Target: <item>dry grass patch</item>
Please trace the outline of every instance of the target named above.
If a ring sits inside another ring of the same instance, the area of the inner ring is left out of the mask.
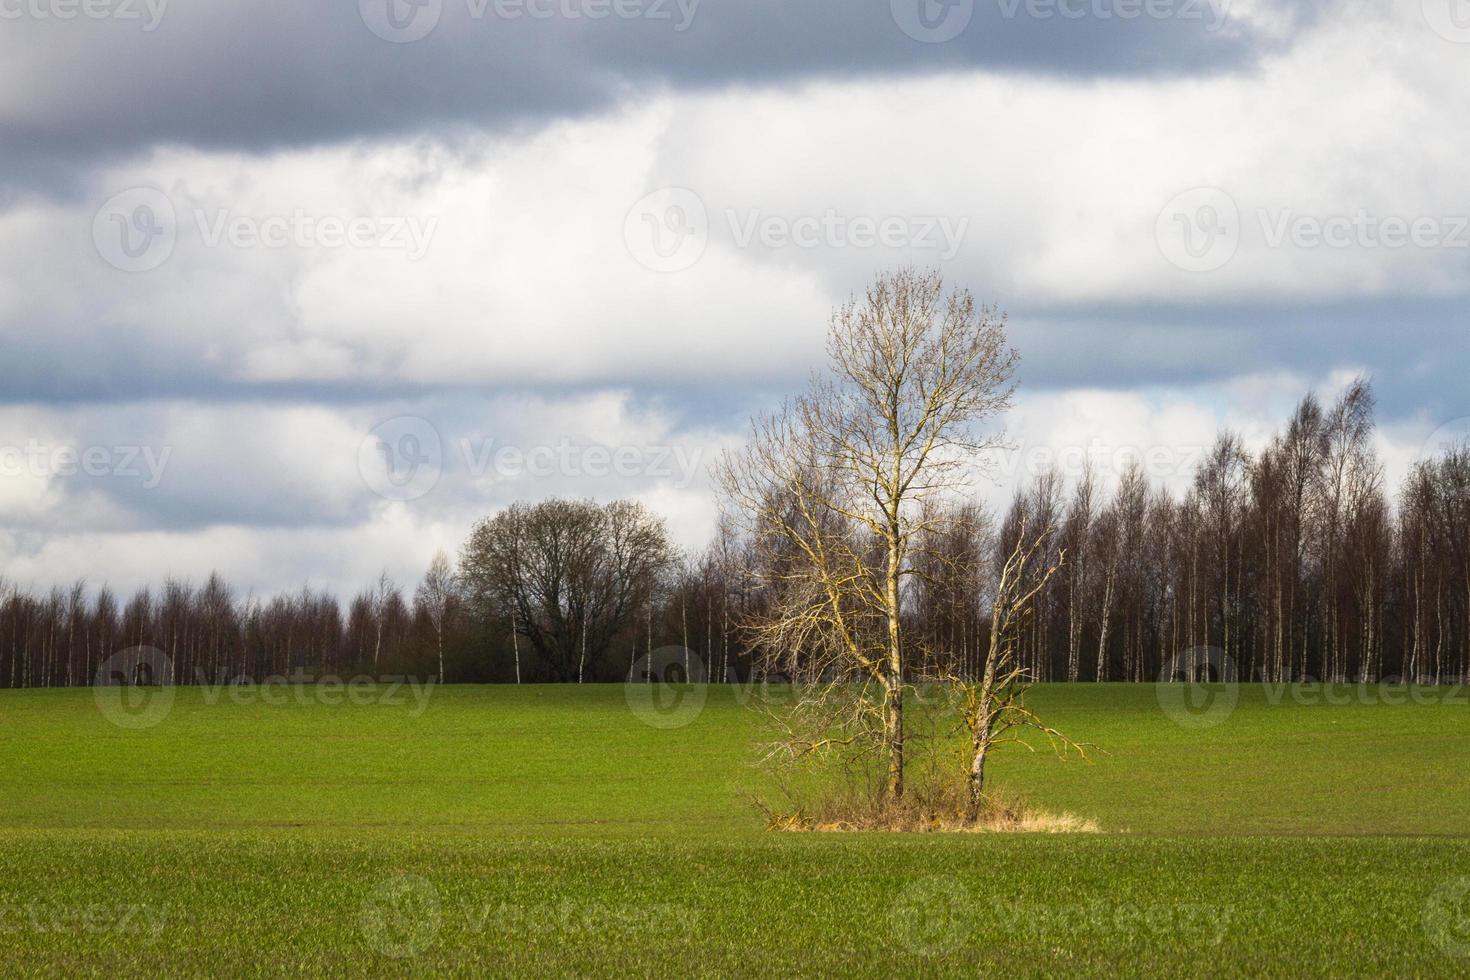
[[[864,800],[851,798],[827,800],[818,805],[791,813],[767,812],[768,829],[791,832],[846,832],[879,831],[919,833],[932,832],[998,833],[1047,833],[1054,834],[1101,833],[1101,827],[1093,820],[1066,813],[1056,814],[1030,807],[1017,797],[997,794],[987,798],[985,807],[977,819],[969,819],[965,808],[943,794],[942,798],[912,797],[897,804],[875,805]]]

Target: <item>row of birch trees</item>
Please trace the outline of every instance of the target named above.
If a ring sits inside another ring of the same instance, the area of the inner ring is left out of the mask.
[[[1014,655],[1031,680],[1155,682],[1191,651],[1214,649],[1211,668],[1262,681],[1455,681],[1470,675],[1470,445],[1451,446],[1415,464],[1401,487],[1389,488],[1374,448],[1374,399],[1370,381],[1359,378],[1326,404],[1309,393],[1266,445],[1253,452],[1227,431],[1205,452],[1186,493],[1170,493],[1137,462],[1117,473],[1045,471],[1030,477],[1000,514],[955,491],[975,476],[958,461],[998,450],[999,439],[946,430],[916,468],[899,435],[924,432],[925,389],[890,404],[893,421],[875,428],[864,412],[883,413],[883,396],[858,406],[829,387],[758,422],[754,440],[726,474],[727,516],[710,546],[692,555],[675,550],[659,517],[638,503],[553,500],[513,505],[478,524],[455,561],[440,553],[416,588],[404,589],[384,575],[345,603],[312,587],[266,597],[239,594],[217,573],[200,584],[174,579],[124,595],[82,582],[37,591],[0,578],[0,687],[85,686],[119,650],[147,645],[167,653],[171,684],[306,673],[405,673],[471,682],[622,681],[655,649],[683,646],[699,677],[716,682],[830,676],[843,655],[811,615],[813,547],[848,582],[872,582],[846,626],[872,648],[873,675],[894,700],[909,676],[980,677],[991,645],[997,585],[1016,551],[1035,549],[1029,575],[1050,575],[1015,628]],[[991,418],[1008,402],[1010,361],[1002,330],[970,331],[968,358],[991,375],[983,402],[960,406]],[[842,310],[834,355],[854,375],[873,381],[875,337],[891,345],[894,337],[865,325],[879,307]],[[972,325],[989,317],[965,307],[924,314]],[[904,292],[940,302],[937,282],[902,281]],[[929,373],[941,377],[953,348],[935,349]]]
[[[1252,454],[1234,433],[1222,433],[1207,451],[1186,493],[1170,494],[1136,462],[1109,481],[1089,469],[1066,478],[1054,471],[1035,475],[997,519],[981,513],[955,526],[969,529],[964,540],[935,542],[934,553],[967,555],[965,561],[940,561],[915,583],[913,622],[930,644],[973,666],[987,627],[984,595],[997,566],[1027,526],[1055,528],[1047,547],[1068,559],[1042,594],[1021,641],[1024,661],[1037,680],[1156,681],[1186,652],[1209,646],[1238,678],[1278,682],[1310,679],[1343,682],[1397,678],[1426,682],[1457,680],[1470,674],[1470,447],[1459,445],[1417,462],[1396,492],[1385,486],[1383,467],[1373,448],[1374,402],[1370,382],[1359,378],[1327,406],[1309,393],[1266,446]]]

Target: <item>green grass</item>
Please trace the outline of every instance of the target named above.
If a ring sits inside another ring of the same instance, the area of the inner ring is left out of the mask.
[[[1040,806],[1096,819],[1101,836],[770,834],[745,796],[759,783],[751,764],[758,716],[718,687],[688,726],[660,729],[642,723],[619,686],[437,689],[422,707],[404,690],[395,703],[327,704],[183,689],[159,725],[135,732],[111,725],[89,691],[0,692],[0,975],[214,973],[587,975],[768,974],[944,975],[1173,974],[1464,975],[1470,960],[1470,804],[1470,706],[1453,693],[1241,689],[1239,705],[1219,725],[1201,730],[1176,725],[1149,686],[1041,686],[1030,703],[1067,734],[1098,746],[1089,764],[1011,747],[996,759],[994,781]]]

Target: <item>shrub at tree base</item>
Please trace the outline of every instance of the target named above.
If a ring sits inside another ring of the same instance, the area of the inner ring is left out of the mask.
[[[785,813],[765,808],[769,830],[797,832],[850,832],[873,831],[906,832],[1052,833],[1101,833],[1101,827],[1093,820],[1066,813],[1052,813],[1029,806],[1020,796],[1004,792],[988,793],[978,817],[970,818],[967,785],[958,780],[936,786],[912,787],[904,799],[895,803],[856,793],[833,794]]]

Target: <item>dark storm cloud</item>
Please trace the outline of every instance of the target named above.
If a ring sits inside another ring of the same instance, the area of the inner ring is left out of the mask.
[[[312,3],[165,3],[152,31],[144,0],[128,0],[141,20],[15,18],[0,22],[0,78],[13,94],[0,102],[0,169],[4,182],[65,184],[86,163],[165,143],[250,151],[433,131],[439,139],[452,127],[501,128],[589,112],[667,85],[683,89],[773,83],[808,77],[851,77],[983,67],[1073,76],[1203,73],[1247,65],[1266,43],[1228,15],[1228,0],[1063,0],[1066,16],[1053,0],[974,0],[971,19],[959,34],[945,43],[928,43],[909,35],[944,36],[951,17],[963,17],[971,0],[651,0],[448,0],[392,1],[400,17],[432,16],[434,29],[419,41],[392,44],[368,29],[370,21],[392,36],[383,0]],[[504,17],[526,5],[585,13],[575,18]],[[1117,17],[1117,10],[1153,9],[1156,3],[1168,16]],[[637,16],[585,17],[593,9],[633,11]]]

